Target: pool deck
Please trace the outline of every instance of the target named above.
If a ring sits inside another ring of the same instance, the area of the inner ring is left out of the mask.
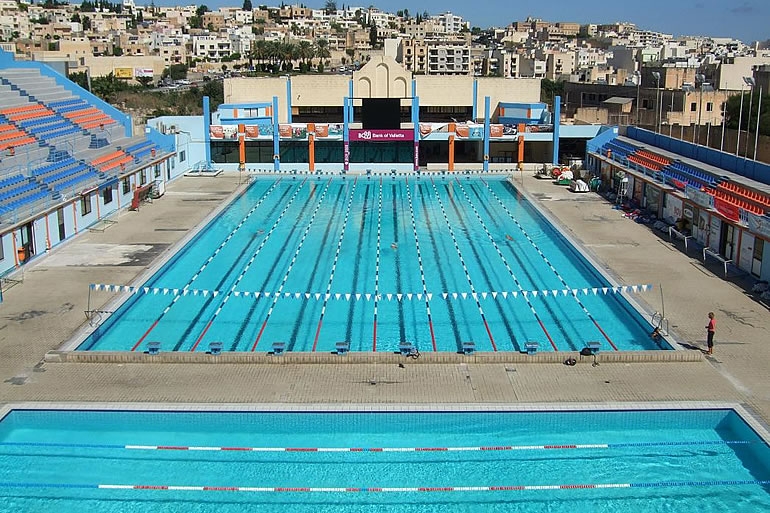
[[[31,261],[24,269],[23,281],[3,290],[4,303],[0,304],[0,402],[64,401],[68,402],[185,403],[338,404],[419,404],[433,407],[443,404],[505,405],[571,403],[720,402],[740,403],[770,425],[770,311],[743,287],[746,277],[724,279],[720,264],[710,262],[705,267],[696,250],[686,255],[681,242],[668,242],[668,237],[626,218],[595,193],[576,194],[526,173],[515,182],[560,224],[620,284],[654,283],[654,291],[638,295],[649,311],[661,310],[659,284],[663,285],[666,317],[670,320],[670,329],[693,355],[680,362],[603,361],[596,367],[588,357],[572,368],[559,363],[496,362],[480,363],[475,359],[415,363],[405,358],[401,369],[393,355],[353,364],[328,358],[315,363],[296,363],[289,358],[276,363],[63,363],[44,361],[45,355],[70,338],[85,323],[89,283],[130,284],[240,186],[235,172],[213,177],[184,177],[169,185],[166,196],[133,212],[122,212],[106,230],[82,233],[44,258]],[[715,311],[718,325],[714,357],[702,357],[708,311]],[[104,292],[92,297],[91,309],[98,308],[111,297]]]

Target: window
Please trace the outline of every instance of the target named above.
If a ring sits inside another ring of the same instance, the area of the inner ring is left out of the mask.
[[[127,177],[122,179],[122,194],[124,195],[129,193],[131,189],[130,183],[130,179]]]
[[[4,260],[4,254],[3,241],[3,237],[4,236],[0,235],[0,261]]]
[[[160,165],[156,164],[154,167],[154,178],[159,178],[161,173],[161,170]]]
[[[186,158],[186,153],[185,151],[181,151],[179,154],[179,161],[180,163],[185,162]]]
[[[113,200],[113,191],[112,187],[108,187],[103,190],[103,201],[105,205],[110,204]]]
[[[142,186],[146,184],[147,180],[147,172],[146,168],[144,169],[142,169],[140,173],[140,186]]]
[[[697,103],[695,102],[691,102],[690,107],[690,112],[696,112],[697,110]]]
[[[707,112],[712,112],[713,110],[713,103],[711,102],[707,102],[706,107]]]
[[[91,193],[81,197],[81,216],[85,216],[91,213],[92,209]]]

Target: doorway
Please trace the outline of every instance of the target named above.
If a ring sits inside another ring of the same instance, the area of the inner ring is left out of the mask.
[[[66,236],[66,232],[64,216],[64,211],[63,207],[57,208],[57,218],[58,230],[59,242],[65,240]]]

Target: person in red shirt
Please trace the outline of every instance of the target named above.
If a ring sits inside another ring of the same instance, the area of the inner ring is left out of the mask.
[[[716,324],[715,315],[712,311],[708,313],[709,321],[706,327],[707,331],[707,343],[708,349],[707,353],[710,355],[713,354],[713,350],[715,330]]]

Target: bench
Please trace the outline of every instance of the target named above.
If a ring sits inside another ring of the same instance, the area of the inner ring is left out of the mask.
[[[688,241],[694,237],[691,235],[687,235],[677,230],[675,226],[669,226],[669,238],[671,241],[675,237],[679,239],[684,241],[685,250],[687,253],[688,247]]]
[[[707,258],[705,257],[710,256],[719,261],[723,263],[725,276],[727,276],[728,270],[728,265],[733,263],[733,259],[727,259],[720,254],[709,247],[705,247],[703,250],[703,260],[705,264]]]

